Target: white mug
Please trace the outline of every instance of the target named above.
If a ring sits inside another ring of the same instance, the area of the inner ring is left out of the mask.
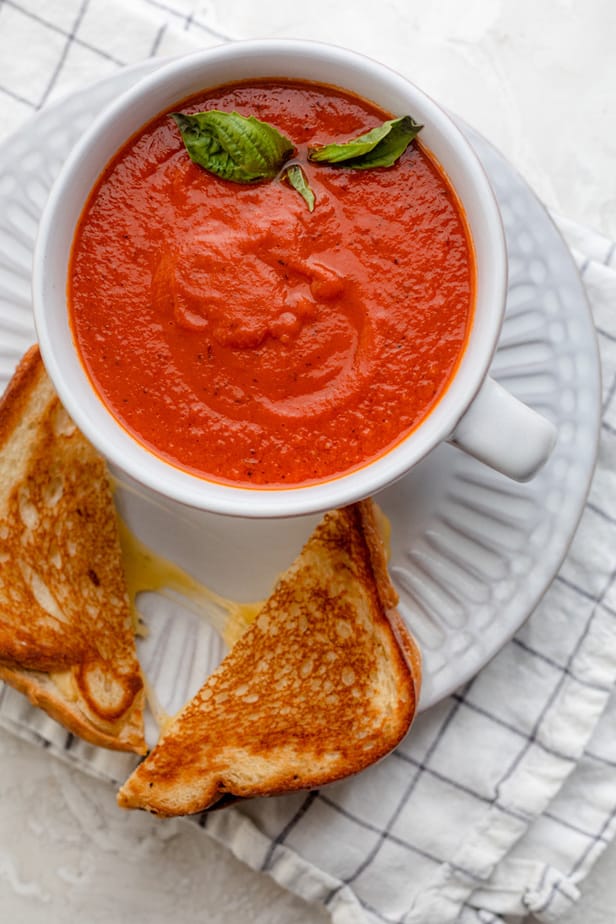
[[[68,158],[52,190],[42,216],[34,255],[33,292],[35,323],[44,363],[67,411],[84,434],[116,467],[155,492],[190,506],[216,513],[249,517],[278,517],[320,512],[374,494],[403,475],[442,441],[448,441],[516,481],[529,479],[547,459],[555,442],[555,428],[550,422],[512,396],[488,375],[504,316],[507,287],[507,259],[503,229],[496,200],[477,156],[448,115],[417,87],[382,64],[342,48],[304,41],[265,40],[233,43],[190,54],[168,64],[141,80],[98,116]],[[473,320],[466,348],[446,392],[418,427],[395,446],[357,470],[314,484],[285,488],[250,488],[217,483],[177,468],[141,445],[113,417],[95,392],[82,365],[71,332],[66,300],[68,266],[75,228],[92,187],[110,159],[131,135],[156,115],[189,96],[224,83],[275,76],[316,81],[347,89],[395,115],[412,114],[424,127],[420,141],[438,161],[463,206],[475,253],[476,289]]]

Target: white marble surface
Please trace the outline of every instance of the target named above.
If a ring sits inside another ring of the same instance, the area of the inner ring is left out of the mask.
[[[507,155],[547,204],[558,212],[616,238],[616,60],[613,50],[616,33],[616,4],[611,0],[515,0],[432,0],[386,0],[333,4],[328,0],[292,4],[285,0],[200,0],[168,0],[178,27],[191,11],[232,37],[287,36],[315,38],[346,44],[390,63],[479,129]],[[0,733],[0,919],[33,924],[81,919],[91,924],[185,921],[320,924],[328,916],[279,889],[271,880],[247,870],[188,822],[159,823],[145,816],[119,813],[110,789],[49,758],[44,751]],[[583,899],[565,923],[613,924],[616,904],[616,847],[609,848],[586,884]],[[3,24],[14,11],[9,0],[0,1],[0,84],[8,50],[3,51]],[[18,125],[23,113],[13,106],[0,134]],[[45,0],[22,3],[34,12],[44,10]]]

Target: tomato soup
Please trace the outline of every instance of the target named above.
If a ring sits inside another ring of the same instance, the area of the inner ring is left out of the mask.
[[[68,293],[72,328],[83,365],[100,396],[124,428],[155,453],[180,468],[217,482],[261,486],[302,485],[339,476],[381,455],[415,429],[443,395],[463,353],[472,317],[474,274],[472,250],[462,209],[445,177],[420,142],[413,141],[393,166],[358,170],[307,161],[309,145],[347,141],[392,117],[368,102],[338,89],[305,82],[269,80],[223,86],[179,104],[184,114],[216,109],[266,120],[293,142],[296,157],[317,199],[313,211],[287,181],[276,180],[240,185],[210,174],[189,159],[175,123],[164,113],[142,129],[119,151],[98,180],[81,217],[73,245]]]

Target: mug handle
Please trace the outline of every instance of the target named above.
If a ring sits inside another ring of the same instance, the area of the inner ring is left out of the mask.
[[[556,442],[557,434],[555,425],[516,398],[493,379],[488,376],[451,436],[449,442],[499,472],[519,482],[530,480],[547,460]]]

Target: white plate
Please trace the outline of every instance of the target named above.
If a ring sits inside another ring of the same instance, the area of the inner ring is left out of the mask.
[[[549,463],[531,484],[516,485],[447,445],[436,450],[400,482],[377,497],[392,524],[392,574],[401,596],[401,610],[422,646],[425,670],[421,709],[435,703],[475,674],[520,626],[550,584],[568,548],[584,504],[595,460],[600,418],[599,362],[593,326],[585,295],[571,256],[549,217],[525,183],[484,139],[465,127],[494,185],[505,223],[510,263],[510,282],[507,315],[492,373],[515,394],[553,420],[558,428],[558,442]],[[100,108],[158,64],[149,60],[76,94],[42,112],[0,148],[0,384],[5,384],[34,335],[30,303],[30,265],[37,223],[51,183],[75,140]],[[290,563],[317,520],[313,517],[259,522],[212,516],[158,500],[143,490],[123,486],[117,495],[120,508],[132,529],[155,550],[173,560],[218,593],[242,600],[260,599],[267,594],[276,575]],[[156,595],[145,595],[141,601],[151,632],[139,655],[164,707],[173,712],[198,686],[223,653],[223,645],[204,619]]]

